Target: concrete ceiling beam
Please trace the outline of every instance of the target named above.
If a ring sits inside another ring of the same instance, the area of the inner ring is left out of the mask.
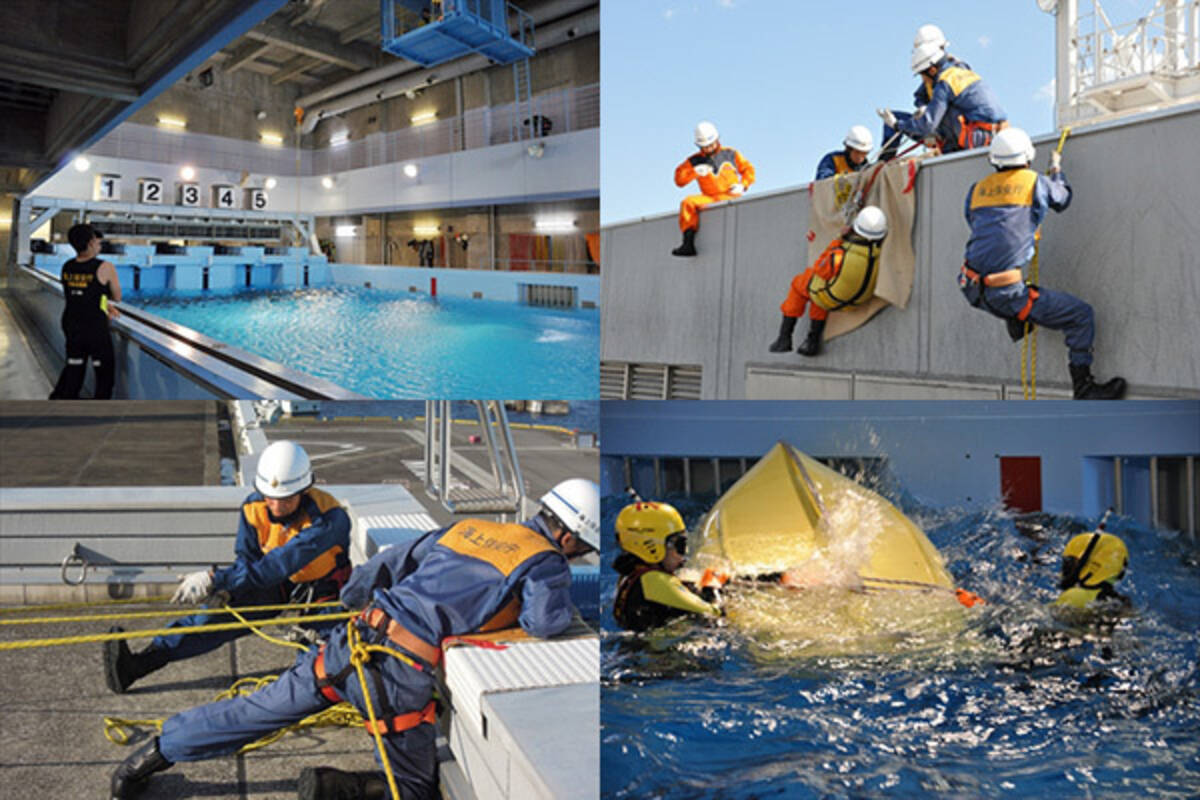
[[[136,99],[140,93],[132,71],[77,55],[70,58],[63,58],[61,53],[41,52],[0,43],[0,73],[7,79],[44,87],[105,97],[129,102]]]
[[[301,75],[305,70],[326,62],[303,54],[295,57],[281,65],[271,76],[271,83],[277,85]]]
[[[375,66],[375,53],[368,48],[339,43],[337,34],[308,26],[293,27],[285,22],[270,18],[246,34],[248,38],[272,44],[357,71]]]
[[[243,43],[230,53],[226,62],[222,67],[225,72],[232,73],[248,64],[263,55],[273,47],[272,43],[254,40]]]
[[[378,31],[379,27],[379,14],[372,14],[372,15],[353,25],[341,31],[339,35],[339,42],[343,44],[347,44],[360,38],[373,31]]]

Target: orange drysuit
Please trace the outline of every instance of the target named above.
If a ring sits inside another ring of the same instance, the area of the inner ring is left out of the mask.
[[[681,231],[698,228],[698,215],[700,206],[732,199],[739,196],[728,191],[739,182],[745,190],[754,182],[754,167],[737,151],[731,148],[720,148],[711,154],[695,153],[676,168],[674,180],[677,186],[684,187],[693,180],[697,181],[702,194],[688,196],[680,203],[679,224]],[[713,171],[707,175],[698,175],[694,167],[702,164],[708,165]]]

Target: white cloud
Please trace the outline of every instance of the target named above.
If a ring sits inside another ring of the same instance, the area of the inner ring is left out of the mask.
[[[676,13],[675,9],[667,9],[663,11],[663,19],[669,20],[673,18]]]
[[[991,42],[990,36],[983,35],[978,38],[978,42],[980,46],[986,49],[990,46]]]
[[[1056,81],[1053,77],[1051,80],[1037,89],[1032,97],[1036,102],[1050,104],[1054,104],[1056,97]]]
[[[735,7],[735,0],[718,0],[719,5],[726,8],[731,8]]]

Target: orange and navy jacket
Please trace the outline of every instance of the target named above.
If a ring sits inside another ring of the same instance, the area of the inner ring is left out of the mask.
[[[860,164],[856,165],[851,162],[845,150],[838,150],[826,154],[819,162],[814,180],[819,180],[839,174],[844,174],[861,171],[868,163],[865,157]]]
[[[682,188],[695,179],[703,194],[710,196],[725,194],[737,183],[748,189],[755,180],[754,166],[736,150],[729,148],[721,148],[711,154],[705,155],[698,151],[676,167],[674,178],[676,185]],[[708,164],[712,169],[712,174],[705,176],[697,175],[694,168],[701,164]]]
[[[974,184],[966,196],[965,215],[972,232],[966,246],[965,260],[970,268],[983,275],[1023,266],[1033,257],[1036,231],[1050,208],[1058,212],[1065,210],[1070,203],[1072,192],[1062,171],[1046,176],[1028,168],[1000,170]]]
[[[426,642],[437,647],[445,637],[519,626],[531,635],[544,638],[560,633],[569,626],[573,613],[570,597],[571,576],[566,560],[540,516],[519,524],[469,519],[429,532],[407,545],[389,547],[355,569],[341,593],[342,604],[353,609],[372,605]]]
[[[920,83],[914,91],[914,107],[923,108],[931,102],[934,84],[934,80],[923,74]],[[943,141],[954,141],[957,136],[957,128],[956,121],[949,119],[947,115],[943,115],[942,121],[937,125],[935,134],[937,138]],[[970,64],[947,53],[944,60],[947,65],[961,68],[971,72]]]
[[[938,62],[938,71],[930,93],[930,99],[923,112],[910,118],[898,118],[896,128],[915,140],[922,139],[942,130],[943,118],[949,115],[952,122],[962,115],[965,121],[996,123],[1007,120],[1007,116],[994,94],[976,73],[955,60],[948,57]]]
[[[315,487],[303,491],[298,509],[287,518],[276,520],[271,518],[263,495],[257,491],[248,496],[242,505],[235,549],[237,557],[233,565],[214,571],[214,589],[233,592],[246,587],[269,587],[283,584],[285,580],[304,583],[324,578],[336,569],[348,565],[349,537],[351,523],[348,515],[335,498]]]

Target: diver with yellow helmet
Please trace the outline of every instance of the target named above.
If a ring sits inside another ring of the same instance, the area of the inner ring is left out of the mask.
[[[1115,590],[1114,586],[1125,574],[1128,563],[1128,551],[1124,542],[1117,536],[1104,532],[1102,527],[1096,531],[1077,535],[1070,540],[1064,550],[1060,585],[1061,593],[1053,605],[1082,609],[1088,608],[1098,601],[1115,601],[1123,606],[1130,606],[1129,599]]]
[[[639,501],[624,507],[618,515],[615,525],[618,542],[623,552],[614,560],[614,567],[621,575],[613,608],[614,619],[624,628],[635,631],[644,631],[688,614],[716,617],[722,616],[721,609],[690,590],[674,573],[685,562],[686,542],[686,528],[678,511],[667,503]]]

